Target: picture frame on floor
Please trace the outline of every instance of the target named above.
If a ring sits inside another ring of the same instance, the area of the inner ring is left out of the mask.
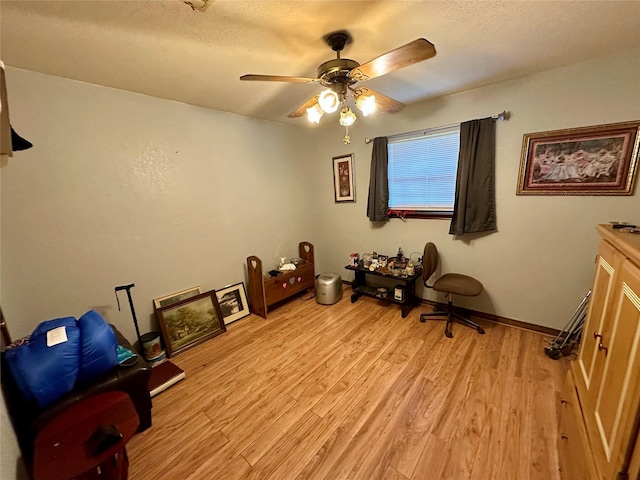
[[[154,305],[156,309],[169,306],[177,303],[181,301],[203,293],[200,285],[174,293],[158,298],[154,299]]]
[[[236,284],[227,286],[216,291],[217,298],[219,303],[225,325],[250,315],[245,286],[243,282],[241,282]]]
[[[632,195],[638,167],[640,137],[639,133],[640,121],[626,122],[525,134],[523,140],[517,195]]]
[[[215,289],[183,300],[177,303],[157,309],[157,317],[163,336],[168,358],[178,354],[185,350],[201,343],[225,332],[226,328],[217,298]]]
[[[335,203],[350,202],[355,202],[355,189],[353,163],[353,154],[333,157],[333,170]]]

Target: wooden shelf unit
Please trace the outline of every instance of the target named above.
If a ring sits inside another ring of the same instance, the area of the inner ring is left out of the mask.
[[[306,290],[314,287],[315,283],[314,256],[314,246],[308,242],[299,242],[299,257],[301,261],[297,266],[296,270],[284,272],[280,275],[264,280],[262,262],[256,255],[247,257],[248,281],[248,292],[251,311],[256,314],[266,319],[269,308],[278,303],[288,299]]]
[[[598,225],[598,230],[603,238],[596,259],[596,273],[577,360],[571,362],[566,395],[561,399],[559,444],[562,480],[612,480],[638,478],[640,467],[640,445],[638,438],[640,419],[640,235],[616,231],[609,225]]]
[[[376,270],[372,271],[361,266],[355,267],[349,265],[344,268],[354,272],[355,276],[352,286],[353,293],[351,297],[351,302],[355,303],[360,296],[364,295],[400,305],[402,318],[405,318],[414,307],[419,303],[419,299],[415,295],[415,281],[422,276],[422,272],[420,268],[414,275],[410,275],[406,277],[398,277],[381,273]],[[399,284],[404,288],[404,296],[403,300],[396,300],[394,297],[394,287],[389,287],[386,293],[382,293],[375,287],[367,284],[367,277],[376,277],[387,282]]]

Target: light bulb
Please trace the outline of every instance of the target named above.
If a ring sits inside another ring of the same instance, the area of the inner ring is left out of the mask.
[[[325,113],[333,113],[338,109],[340,102],[337,94],[331,90],[326,90],[321,93],[319,97],[318,102],[320,106]]]
[[[318,124],[321,118],[324,114],[324,112],[320,106],[316,103],[311,107],[306,109],[308,121]]]
[[[361,111],[365,117],[366,117],[375,110],[376,107],[375,96],[371,95],[359,95],[356,100],[356,105]]]
[[[343,126],[351,126],[356,121],[357,117],[349,107],[343,107],[341,110],[339,123]]]

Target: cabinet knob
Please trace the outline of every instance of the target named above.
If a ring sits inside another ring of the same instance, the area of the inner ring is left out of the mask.
[[[603,338],[601,334],[600,335],[597,331],[595,332],[594,333],[594,339],[598,340],[599,338],[598,350],[600,351],[604,350],[605,354],[605,357],[608,353],[608,348],[603,345],[602,340]]]
[[[605,356],[608,354],[608,348],[604,346],[602,342],[601,341],[598,345],[598,349],[599,351],[604,350]]]

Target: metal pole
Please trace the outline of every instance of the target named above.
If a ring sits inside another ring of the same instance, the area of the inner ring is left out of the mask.
[[[411,136],[420,133],[424,135],[428,133],[433,132],[438,130],[442,130],[455,127],[461,125],[458,123],[454,124],[413,131],[394,135],[387,136],[387,139],[391,140],[392,139],[405,136]],[[502,112],[491,117],[494,120],[508,120],[510,117],[510,112],[506,110]],[[366,144],[371,143],[373,139],[366,137],[365,142]]]
[[[115,287],[115,291],[116,297],[118,300],[117,292],[121,290],[126,290],[127,295],[132,316],[137,336],[139,344],[138,348],[141,352],[145,352],[144,351],[142,344],[141,336],[139,330],[137,319],[133,302],[132,297],[130,292],[131,288],[135,286],[133,283],[128,285],[123,285]],[[118,301],[118,309],[119,307],[119,299]]]

